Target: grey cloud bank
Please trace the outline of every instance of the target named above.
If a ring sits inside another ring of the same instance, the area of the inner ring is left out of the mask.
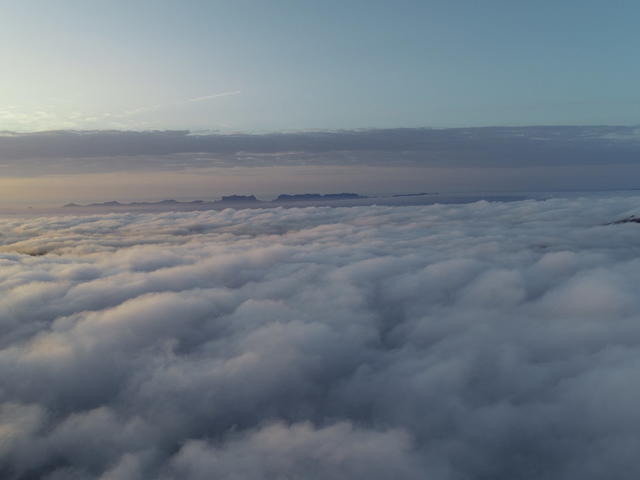
[[[143,169],[175,170],[210,167],[292,165],[415,165],[438,167],[529,167],[618,164],[637,164],[640,148],[639,127],[577,126],[541,126],[537,127],[497,127],[436,129],[418,128],[253,134],[216,134],[194,135],[186,131],[62,131],[27,133],[6,132],[0,136],[0,155],[3,175],[24,175],[126,171]]]
[[[640,196],[404,207],[305,208],[22,218],[9,216],[0,220],[0,477],[10,479],[260,479],[279,478],[356,479],[636,479],[640,472],[637,462],[640,389],[640,253],[638,224],[605,225],[640,213]]]

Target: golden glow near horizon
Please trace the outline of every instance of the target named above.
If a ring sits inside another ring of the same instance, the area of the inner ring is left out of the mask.
[[[551,182],[545,167],[521,168],[457,168],[366,166],[271,166],[267,167],[237,167],[204,169],[199,172],[180,173],[168,172],[132,172],[70,175],[53,175],[38,177],[0,178],[0,209],[33,207],[57,207],[70,202],[87,203],[117,200],[122,202],[139,201],[156,201],[166,199],[189,200],[197,199],[214,200],[224,195],[237,194],[253,194],[263,199],[270,199],[281,193],[299,193],[318,192],[322,193],[353,192],[365,194],[429,191],[434,192],[495,191],[497,185],[511,185],[510,191],[528,191],[532,183],[545,186],[549,190],[562,190],[562,178],[575,174],[574,167],[555,167],[559,183]],[[584,166],[587,175],[604,179],[611,173],[607,165]],[[637,175],[637,166],[618,166],[618,173],[633,178]],[[469,189],[469,179],[474,179],[473,188]]]

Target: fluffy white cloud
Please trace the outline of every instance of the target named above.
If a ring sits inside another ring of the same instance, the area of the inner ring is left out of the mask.
[[[640,198],[623,197],[408,207],[311,208],[20,218],[0,219],[0,473],[4,479],[287,478],[513,479],[635,478],[640,418],[636,410],[640,397],[640,253],[638,224],[605,224],[639,212]]]

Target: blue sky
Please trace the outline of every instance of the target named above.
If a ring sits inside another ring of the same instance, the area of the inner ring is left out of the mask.
[[[630,1],[565,1],[561,2],[457,1],[178,1],[96,2],[63,0],[55,2],[43,1],[1,2],[0,55],[5,73],[0,79],[0,129],[22,131],[50,129],[175,129],[235,131],[275,131],[308,129],[585,124],[638,125],[640,68],[636,52],[640,37],[637,27],[640,4]]]

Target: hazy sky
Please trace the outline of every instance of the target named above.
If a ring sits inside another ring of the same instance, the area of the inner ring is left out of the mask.
[[[72,0],[0,0],[0,206],[12,204],[36,205],[84,201],[213,198],[232,193],[272,196],[282,193],[353,191],[363,193],[426,191],[529,190],[637,188],[640,169],[640,109],[638,47],[640,4],[630,1],[446,1],[172,0],[102,1]],[[498,126],[503,129],[468,128]]]
[[[637,61],[639,4],[634,1],[598,1],[582,0],[519,2],[502,0],[416,1],[332,1],[283,0],[183,1],[169,0],[107,1],[66,0],[52,1],[1,1],[0,57],[4,66],[0,82],[0,129],[19,131],[50,129],[168,129],[255,131],[386,127],[563,124],[638,124],[640,65]]]

